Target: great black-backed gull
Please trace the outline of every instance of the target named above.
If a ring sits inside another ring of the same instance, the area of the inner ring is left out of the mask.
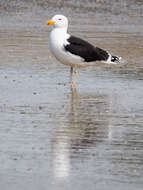
[[[70,74],[70,84],[74,86],[76,85],[77,72],[77,68],[79,67],[90,66],[96,65],[97,60],[98,61],[109,64],[115,64],[119,62],[120,61],[120,57],[111,55],[110,53],[105,50],[102,49],[94,46],[90,44],[90,43],[86,41],[71,35],[67,33],[68,25],[68,20],[65,16],[61,15],[55,15],[51,20],[47,20],[46,24],[49,25],[53,25],[53,29],[50,33],[49,40],[49,46],[51,51],[56,58],[62,63],[71,67]],[[74,80],[72,80],[73,70],[73,68],[75,68],[74,75]]]

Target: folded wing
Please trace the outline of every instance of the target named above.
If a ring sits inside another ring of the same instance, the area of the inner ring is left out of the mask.
[[[106,51],[97,47],[95,47],[86,41],[82,40],[82,39],[72,36],[71,36],[66,40],[70,43],[66,45],[64,45],[65,51],[67,51],[75,55],[77,55],[84,59],[85,62],[100,61],[106,61],[108,59],[109,55],[110,54]]]

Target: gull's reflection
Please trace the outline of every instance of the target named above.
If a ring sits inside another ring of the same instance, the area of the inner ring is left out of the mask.
[[[105,144],[107,140],[112,140],[112,127],[111,122],[108,115],[112,109],[113,104],[112,99],[113,99],[112,94],[99,94],[101,93],[93,94],[86,94],[82,95],[78,94],[76,89],[71,89],[71,90],[65,102],[65,105],[63,105],[61,110],[56,114],[56,119],[57,123],[56,124],[55,133],[53,139],[53,165],[56,178],[57,177],[67,177],[73,165],[73,160],[76,159],[81,160],[90,159],[92,153],[91,149],[97,146],[100,146],[101,142]]]

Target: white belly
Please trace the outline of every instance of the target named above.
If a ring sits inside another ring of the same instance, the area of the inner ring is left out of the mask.
[[[62,63],[66,65],[74,66],[78,66],[80,64],[84,64],[83,59],[80,57],[72,54],[64,49],[64,45],[67,45],[67,43],[66,39],[69,38],[69,35],[68,34],[64,35],[60,32],[55,29],[56,30],[52,30],[52,32],[50,34],[49,43],[50,49],[53,54],[57,59],[58,60]],[[65,37],[66,35],[66,38]]]

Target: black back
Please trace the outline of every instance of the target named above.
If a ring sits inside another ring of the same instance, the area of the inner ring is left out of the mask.
[[[70,52],[71,53],[75,55],[77,55],[83,58],[84,60],[84,61],[88,62],[95,61],[107,60],[109,56],[107,52],[106,51],[101,49],[97,47],[95,47],[89,43],[79,38],[72,36],[68,39],[67,40],[70,44],[64,46],[65,50]]]

